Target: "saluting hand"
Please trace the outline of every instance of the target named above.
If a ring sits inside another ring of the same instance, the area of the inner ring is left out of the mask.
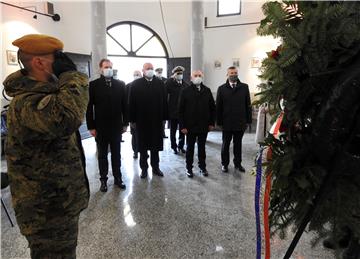
[[[186,135],[188,132],[189,131],[185,128],[184,128],[180,130],[182,131],[181,132]]]
[[[94,137],[96,137],[97,133],[95,129],[91,129],[93,130],[89,130],[91,135]]]
[[[122,129],[122,133],[125,133],[127,130],[127,126],[124,126]]]
[[[209,125],[208,130],[209,128],[209,132],[210,131],[214,130],[214,126],[213,125]]]

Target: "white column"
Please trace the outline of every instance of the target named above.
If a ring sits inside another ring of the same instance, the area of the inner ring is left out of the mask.
[[[204,53],[203,54],[204,44],[204,13],[203,2],[201,1],[192,1],[192,16],[191,25],[192,29],[191,34],[191,70],[200,70],[204,71],[204,57],[203,59]]]
[[[91,27],[92,29],[92,74],[91,78],[94,79],[98,77],[99,73],[99,67],[98,65],[100,60],[107,57],[106,40],[106,22],[105,1],[101,0],[99,1],[91,1],[92,21]]]

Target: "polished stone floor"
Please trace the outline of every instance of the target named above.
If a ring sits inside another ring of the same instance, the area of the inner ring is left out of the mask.
[[[184,155],[175,155],[170,148],[169,138],[165,140],[164,149],[160,156],[160,166],[166,176],[162,178],[150,174],[147,179],[140,179],[138,161],[133,159],[129,133],[124,134],[125,141],[122,145],[122,169],[127,189],[123,191],[113,185],[113,178],[108,179],[109,189],[107,193],[100,193],[96,157],[96,146],[93,138],[85,139],[83,143],[86,151],[88,176],[90,181],[91,195],[89,207],[81,214],[77,253],[77,257],[85,259],[106,258],[237,258],[249,259],[255,258],[256,240],[254,209],[254,190],[255,176],[251,173],[257,148],[254,142],[254,134],[245,134],[243,144],[243,165],[247,170],[245,174],[236,172],[231,164],[228,174],[220,173],[220,164],[221,132],[213,132],[209,134],[207,145],[207,166],[210,176],[206,178],[199,174],[198,167],[194,167],[195,176],[190,180],[185,174],[185,166]],[[1,258],[30,258],[26,240],[20,233],[17,225],[13,229],[1,208]],[[291,258],[306,259],[334,258],[333,254],[319,246],[311,247],[312,233],[305,233]],[[281,240],[277,237],[272,238],[272,258],[282,258],[290,242],[292,235],[286,240]],[[10,216],[15,219],[8,187],[2,191],[2,197],[10,211]],[[6,167],[3,162],[2,169]]]

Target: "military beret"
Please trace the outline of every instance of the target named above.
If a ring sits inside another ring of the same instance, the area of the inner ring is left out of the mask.
[[[12,42],[13,45],[16,46],[22,51],[29,54],[33,54],[37,55],[53,53],[56,50],[62,50],[64,45],[61,41],[53,37],[47,35],[41,34],[28,34]]]
[[[174,69],[173,67],[172,74],[179,72],[184,72],[185,70],[185,68],[181,66],[176,66]]]
[[[155,72],[163,72],[163,69],[161,68],[157,68],[156,67]]]

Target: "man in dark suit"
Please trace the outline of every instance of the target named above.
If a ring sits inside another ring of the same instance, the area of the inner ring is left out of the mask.
[[[162,81],[165,83],[167,80],[167,78],[163,77],[163,68],[156,68],[155,71],[156,78],[157,77]]]
[[[137,141],[137,135],[135,126],[131,123],[130,126],[130,132],[132,136],[131,141],[133,152],[133,158],[136,159],[138,158]],[[137,70],[136,69],[133,73],[133,76],[134,80],[138,79],[142,77],[141,71]],[[131,89],[132,82],[131,82],[127,84],[126,87],[128,99],[129,102],[129,96]]]
[[[215,101],[209,88],[202,84],[203,74],[201,70],[197,70],[192,72],[191,85],[183,89],[180,95],[179,104],[179,119],[181,127],[181,132],[187,136],[186,165],[188,177],[193,177],[193,173],[192,169],[193,165],[193,159],[195,142],[197,142],[198,150],[198,162],[201,172],[204,176],[208,176],[208,173],[205,162],[206,156],[205,145],[208,132],[214,129],[215,121]]]
[[[126,131],[127,125],[127,96],[124,82],[114,79],[111,60],[106,59],[102,59],[99,64],[101,74],[100,78],[90,82],[89,93],[89,101],[86,114],[87,126],[91,134],[96,139],[98,151],[98,161],[101,185],[100,191],[107,192],[108,158],[108,147],[110,144],[112,170],[114,178],[114,184],[124,190],[126,187],[122,180],[121,167],[121,145],[122,133]]]
[[[229,148],[231,140],[233,139],[234,165],[236,170],[243,172],[245,172],[245,168],[241,165],[242,159],[242,141],[243,135],[247,127],[247,124],[251,124],[252,119],[250,95],[248,85],[241,82],[238,78],[238,72],[237,68],[232,66],[227,69],[227,82],[218,88],[216,101],[217,117],[217,125],[222,127],[222,147],[221,154],[222,172],[228,172],[229,156]]]
[[[181,66],[176,66],[172,71],[173,76],[166,81],[166,86],[168,97],[168,101],[170,129],[170,135],[171,147],[177,155],[179,149],[179,152],[185,153],[184,146],[185,139],[185,135],[181,131],[181,125],[179,124],[178,113],[178,106],[180,91],[188,86],[183,80],[183,73],[185,69]],[[179,127],[179,140],[177,145],[176,137],[176,133]]]
[[[130,121],[136,128],[138,139],[138,150],[140,153],[141,178],[146,178],[148,173],[148,165],[147,161],[148,157],[148,150],[150,150],[150,157],[153,175],[163,176],[163,172],[159,169],[159,151],[163,150],[163,138],[162,134],[163,126],[163,121],[167,119],[167,107],[166,92],[164,83],[154,75],[153,65],[150,63],[145,63],[142,70],[143,74],[143,77],[132,82],[129,98],[129,113]]]
[[[163,68],[157,68],[156,67],[155,72],[156,77],[157,77],[162,81],[163,81],[165,84],[167,80],[168,79],[162,76],[163,74]],[[166,121],[164,121],[163,124],[163,138],[168,138],[168,136],[166,136],[165,131],[165,127]]]

